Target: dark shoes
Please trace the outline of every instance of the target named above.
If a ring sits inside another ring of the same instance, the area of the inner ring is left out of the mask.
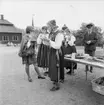
[[[38,75],[38,79],[45,79],[45,77],[39,76]],[[32,80],[29,76],[28,81],[31,82],[32,82]]]
[[[47,76],[48,75],[48,71],[46,71],[45,73],[44,71],[44,76]]]
[[[93,73],[93,68],[94,67],[90,66],[90,70],[88,66],[86,66],[85,70],[86,68],[85,72],[89,71],[89,72]]]
[[[55,91],[60,89],[60,87],[56,86],[58,87],[53,87],[49,90],[51,91]]]
[[[90,66],[90,72],[93,73],[93,68],[94,67]]]
[[[72,75],[72,71],[71,70],[67,72],[68,75]]]
[[[64,79],[60,79],[59,82],[64,83]]]
[[[54,81],[53,82],[53,87],[49,90],[51,91],[55,91],[60,89],[59,83]]]
[[[71,72],[69,71],[65,74],[71,75]]]
[[[45,79],[45,77],[39,76],[38,75],[38,79]]]
[[[29,80],[27,81],[32,82],[32,79],[30,78],[27,79]]]

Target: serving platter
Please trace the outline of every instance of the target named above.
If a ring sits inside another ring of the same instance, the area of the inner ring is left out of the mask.
[[[99,62],[104,63],[104,60],[100,59],[99,59],[96,57],[91,57],[93,58],[89,58],[88,60],[94,62]]]
[[[73,56],[70,54],[67,54],[63,56],[70,58]]]
[[[84,56],[77,56],[74,58],[79,59],[84,59],[86,57]]]

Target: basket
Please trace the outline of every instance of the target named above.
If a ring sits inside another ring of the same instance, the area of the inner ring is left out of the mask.
[[[91,82],[92,84],[92,90],[102,95],[104,95],[104,86],[102,85],[97,84],[96,81],[98,81],[103,77],[100,77],[100,78],[92,80]]]

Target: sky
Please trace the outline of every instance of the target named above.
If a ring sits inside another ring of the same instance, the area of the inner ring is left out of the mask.
[[[92,22],[93,23],[97,26],[100,26],[104,31],[104,1],[102,0],[83,0],[85,1],[79,0],[42,0],[0,0],[0,14],[3,14],[5,19],[6,19],[11,22],[17,27],[19,28],[23,28],[23,30],[27,26],[32,24],[32,17],[34,20],[34,26],[42,27],[42,26],[46,25],[46,23],[50,20],[51,20],[55,19],[57,24],[60,28],[65,24],[69,27],[69,29],[75,30],[79,29],[82,23],[88,23]]]

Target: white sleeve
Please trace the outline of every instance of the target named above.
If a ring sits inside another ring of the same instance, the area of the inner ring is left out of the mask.
[[[76,40],[75,36],[72,36],[71,39],[74,43]]]
[[[63,39],[64,41],[64,35],[60,33],[58,34],[57,35],[55,39],[55,43],[54,41],[50,41],[50,46],[55,49],[60,49],[60,48],[62,44]]]
[[[71,36],[71,40],[67,43],[71,46],[73,46],[75,41],[76,41],[76,38],[73,36]]]
[[[42,40],[41,39],[42,34],[39,34],[38,38],[37,39],[37,44],[41,44]]]

